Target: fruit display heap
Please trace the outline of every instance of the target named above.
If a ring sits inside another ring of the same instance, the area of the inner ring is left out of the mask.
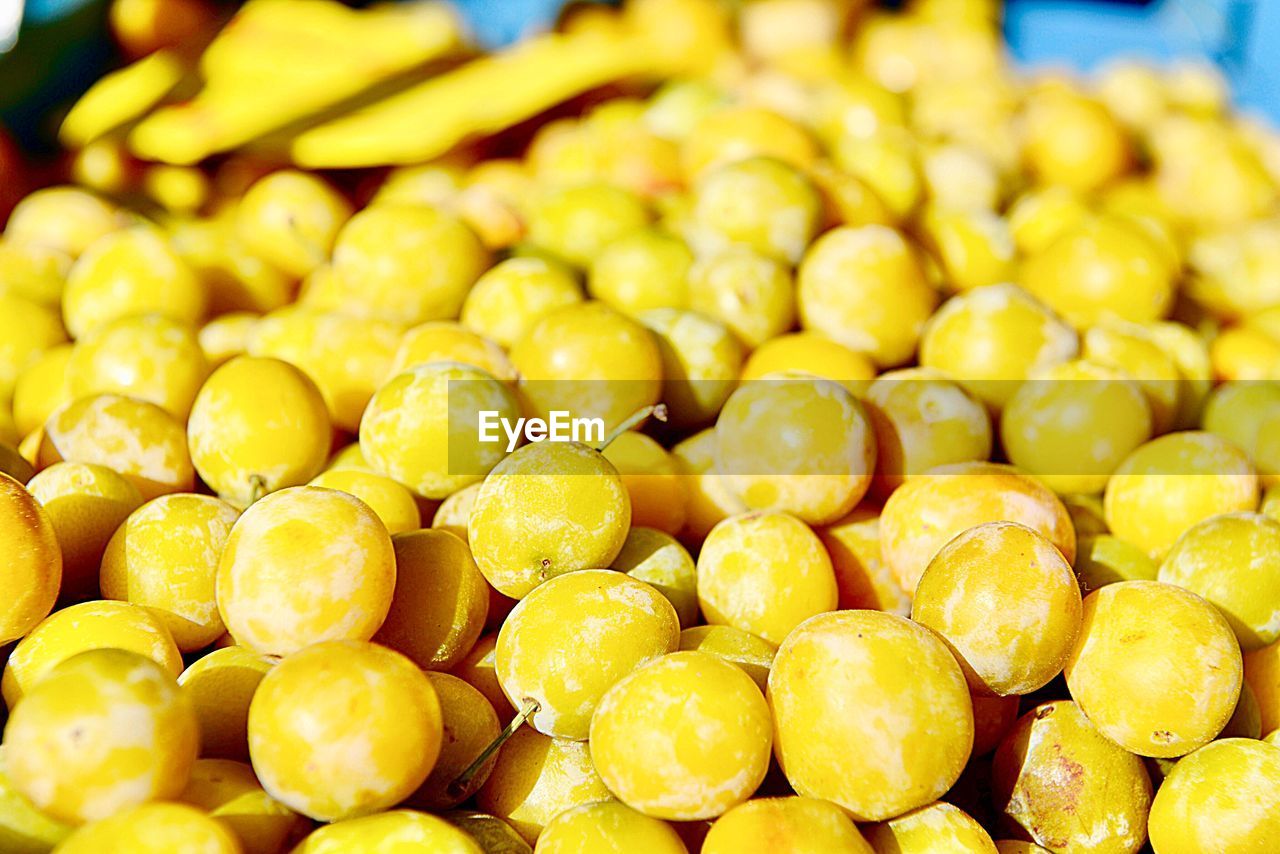
[[[164,3],[118,0],[117,36],[136,60],[92,87],[65,118],[64,181],[21,198],[0,235],[0,638],[4,734],[0,749],[0,851],[10,854],[382,854],[386,852],[894,852],[1118,852],[1270,854],[1280,839],[1280,133],[1232,112],[1226,87],[1210,68],[1119,63],[1089,80],[1010,67],[992,1],[916,0],[893,12],[846,0],[649,0],[572,10],[557,29],[497,55],[477,54],[439,3],[353,11],[328,0],[251,0],[225,26],[194,0],[178,33],[165,28]],[[476,418],[524,428],[558,413],[599,426],[570,441],[485,440]]]

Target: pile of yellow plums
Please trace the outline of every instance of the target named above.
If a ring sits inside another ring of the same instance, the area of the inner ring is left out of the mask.
[[[515,131],[420,165],[319,175],[246,152],[164,174],[200,180],[198,204],[173,207],[133,186],[98,187],[90,169],[20,200],[0,235],[0,717],[0,852],[7,854],[305,854],[642,852],[931,854],[1077,852],[1272,854],[1280,850],[1280,133],[1231,112],[1224,84],[1209,67],[1117,64],[1089,79],[1014,70],[1003,56],[995,0],[916,0],[891,13],[846,0],[636,0],[699,20],[711,67],[704,76],[626,83]],[[562,26],[590,28],[605,11],[579,9]]]

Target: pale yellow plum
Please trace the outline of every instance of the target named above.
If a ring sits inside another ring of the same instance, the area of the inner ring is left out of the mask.
[[[1158,580],[1188,589],[1217,606],[1231,625],[1243,650],[1249,652],[1280,639],[1280,522],[1258,513],[1231,513],[1212,517],[1192,527],[1179,538],[1160,565]]]
[[[949,803],[939,801],[867,828],[866,836],[876,854],[929,854],[936,851],[967,852],[971,854],[998,854],[992,839],[979,823],[961,809]]]
[[[651,585],[664,595],[675,609],[682,627],[692,626],[698,620],[698,605],[696,585],[696,565],[689,553],[671,534],[653,528],[632,526],[622,548],[611,564],[612,568]]]
[[[392,538],[396,564],[395,591],[387,617],[374,636],[375,641],[403,653],[421,667],[430,670],[449,670],[475,645],[484,627],[489,598],[489,590],[464,541],[447,531],[423,529],[398,534]]]
[[[452,784],[498,736],[501,728],[497,714],[490,703],[479,690],[460,678],[441,672],[428,672],[427,676],[440,702],[443,732],[440,754],[426,780],[406,801],[408,805],[424,809],[439,810],[452,808],[471,797],[484,784],[496,760],[496,754],[488,759],[463,787],[455,790]]]
[[[550,188],[532,200],[527,218],[529,242],[574,266],[585,267],[611,242],[646,225],[649,219],[648,211],[640,198],[621,187],[598,181],[590,181],[574,185]]]
[[[692,548],[701,542],[715,525],[732,515],[744,512],[746,508],[741,501],[729,488],[724,478],[715,469],[716,436],[714,428],[707,428],[676,444],[672,449],[672,455],[680,466],[682,483],[685,490],[686,523],[679,536]]]
[[[976,257],[985,256],[982,263],[998,262],[998,266],[1006,267],[1013,257],[1014,245],[1007,224],[993,213],[1000,205],[1003,188],[999,165],[992,156],[968,142],[944,142],[925,146],[921,154],[921,172],[927,195],[931,203],[926,214],[945,211],[951,224],[960,227],[950,239],[958,239],[952,248],[961,249],[963,254],[956,256],[952,250],[944,248],[940,255],[959,257],[974,251]],[[966,283],[967,276],[952,279],[959,290],[977,284],[1008,280],[1008,275],[1001,275],[984,282]],[[980,249],[975,244],[963,245],[974,237],[988,246]]]
[[[784,773],[797,794],[833,801],[859,821],[881,821],[928,804],[953,786],[969,757],[974,737],[973,708],[962,671],[945,645],[931,631],[906,619],[874,611],[842,611],[815,616],[792,632],[780,648],[769,676],[768,697],[774,720],[774,751]]]
[[[452,493],[441,502],[431,521],[431,527],[450,532],[461,538],[464,542],[468,541],[468,523],[482,484],[476,483]]]
[[[356,469],[329,469],[316,476],[309,485],[339,490],[355,496],[365,503],[375,512],[391,534],[417,530],[422,526],[418,505],[408,488],[386,476]]]
[[[122,810],[155,799],[175,798],[185,787],[199,744],[197,721],[189,699],[181,694],[171,674],[143,655],[122,649],[99,648],[73,655],[50,670],[12,710],[4,733],[6,772],[13,785],[37,807],[60,821],[77,824],[105,819]]]
[[[762,379],[774,375],[797,373],[809,374],[840,382],[856,395],[860,395],[867,385],[876,375],[875,365],[866,356],[818,332],[802,331],[777,336],[762,343],[754,349],[742,367],[741,381]]]
[[[925,188],[919,160],[920,144],[904,127],[882,126],[866,134],[842,133],[833,146],[832,157],[836,165],[870,186],[871,190],[883,201],[892,217],[898,221],[908,219],[916,210],[922,200]]]
[[[44,351],[67,340],[56,310],[18,296],[0,295],[0,380],[0,396],[8,400],[14,392],[16,383],[29,366],[35,363]]]
[[[495,467],[482,484],[468,521],[469,542],[476,562],[488,582],[500,592],[518,600],[550,578],[574,570],[609,566],[621,549],[629,529],[631,514],[627,491],[616,469],[599,452],[579,443],[541,442],[520,447]]]
[[[127,851],[133,854],[164,854],[178,850],[201,854],[242,854],[242,849],[235,836],[226,824],[189,805],[154,801],[127,808],[85,826],[68,837],[57,849],[62,854],[96,854]]]
[[[688,628],[680,633],[680,651],[698,651],[714,655],[738,666],[746,672],[763,692],[766,688],[768,675],[778,647],[762,638],[732,626],[718,625],[705,625]]]
[[[1262,737],[1264,732],[1261,727],[1261,710],[1252,689],[1247,680],[1242,685],[1240,696],[1231,718],[1218,736],[1219,739],[1230,738],[1247,738],[1258,739]]]
[[[996,851],[1000,854],[1053,854],[1048,850],[1034,843],[1021,840],[995,840]]]
[[[674,829],[666,822],[646,815],[616,801],[601,801],[571,808],[559,814],[544,829],[537,841],[537,850],[543,854],[575,854],[587,851],[603,854],[623,854],[634,851],[652,852],[652,854],[684,854],[687,850]]]
[[[802,324],[870,357],[880,367],[895,367],[911,360],[925,325],[938,302],[938,294],[928,282],[915,249],[894,229],[877,224],[857,228],[839,227],[826,233],[812,246],[800,266],[797,277],[797,298]]]
[[[1253,462],[1265,484],[1280,483],[1280,445],[1274,438],[1275,428],[1280,420],[1280,387],[1271,382],[1227,382],[1217,387],[1208,397],[1202,416],[1203,429],[1230,441],[1246,453]]]
[[[604,694],[617,682],[643,664],[678,648],[680,625],[673,605],[655,588],[616,570],[582,570],[559,575],[536,588],[513,609],[499,632],[496,651],[496,671],[501,687],[513,707],[538,706],[528,721],[537,731],[560,738],[587,739],[593,712]]]
[[[112,469],[132,482],[145,500],[170,492],[190,491],[194,484],[194,472],[182,424],[158,406],[113,394],[102,394],[77,399],[59,408],[48,418],[39,441],[37,467],[43,469],[63,460],[96,464]]]
[[[791,515],[778,512],[756,512],[732,517],[718,524],[707,536],[697,561],[697,588],[699,605],[709,624],[728,625],[755,634],[771,643],[780,644],[794,628],[812,616],[836,609],[839,596],[831,561],[819,538],[804,522]]]
[[[380,812],[402,801],[425,781],[441,750],[442,731],[441,705],[428,679],[409,659],[385,647],[357,641],[320,642],[286,657],[263,678],[250,705],[247,731],[252,764],[267,793],[288,807],[317,820],[332,821]]]
[[[870,488],[876,455],[875,433],[862,405],[842,384],[820,378],[795,376],[763,380],[740,386],[728,399],[716,423],[716,469],[726,477],[726,484],[750,510],[786,511],[809,523],[822,524],[836,520],[850,511]]]
[[[715,417],[732,391],[742,367],[743,348],[731,330],[719,320],[697,312],[672,308],[659,308],[641,312],[636,318],[654,334],[662,363],[663,385],[662,398],[668,409],[668,421],[677,426],[701,426]]]
[[[941,372],[925,368],[909,368],[883,373],[868,387],[863,402],[874,429],[876,441],[876,489],[886,493],[898,487],[909,477],[940,465],[985,460],[991,456],[993,426],[985,406],[962,387]]]
[[[1065,506],[1051,491],[1038,481],[1009,466],[980,462],[942,466],[910,479],[890,496],[880,516],[881,546],[884,558],[901,587],[913,593],[928,564],[943,546],[958,534],[976,525],[997,521],[1010,521],[1025,525],[1048,539],[1070,563],[1075,559],[1076,545],[1074,527]]]
[[[495,426],[498,439],[486,442],[479,429],[481,412],[498,413],[494,417],[514,422],[519,416],[519,403],[510,388],[481,369],[453,362],[437,362],[414,366],[391,378],[375,393],[360,423],[360,444],[367,462],[380,472],[410,487],[416,494],[429,498],[443,498],[470,484],[478,482],[505,456],[505,438]]]
[[[1002,826],[1017,835],[1026,835],[1055,851],[1093,851],[1132,854],[1140,849],[1146,840],[1145,818],[1152,802],[1152,786],[1141,759],[1101,735],[1073,701],[1044,703],[1022,716],[996,752],[993,769],[994,798]]]
[[[457,317],[469,288],[489,263],[488,253],[474,233],[458,219],[431,206],[380,202],[352,216],[338,233],[333,248],[330,308],[346,314],[408,324]]]
[[[140,315],[120,319],[99,326],[78,340],[66,368],[66,378],[72,398],[101,393],[116,393],[156,404],[181,421],[185,421],[198,391],[209,373],[208,363],[194,331],[191,327],[159,315]]]
[[[546,825],[564,811],[577,806],[609,799],[611,795],[593,765],[587,742],[548,737],[529,727],[522,727],[500,749],[497,761],[488,779],[477,795],[477,803],[482,810],[506,821],[530,844],[534,843]]]
[[[219,558],[240,513],[232,506],[214,497],[190,494],[177,494],[159,497],[130,513],[111,538],[102,557],[100,583],[103,596],[147,607],[165,623],[181,651],[189,652],[208,646],[226,631],[217,607],[215,587]]]
[[[1004,408],[1000,425],[1002,445],[1010,461],[1060,493],[1100,493],[1111,475],[1129,453],[1151,438],[1153,427],[1151,406],[1139,385],[1122,372],[1087,360],[1074,360],[1047,369],[1022,384]]]
[[[587,281],[588,294],[617,310],[633,317],[647,310],[662,308],[683,309],[688,303],[687,273],[693,262],[693,254],[680,238],[654,228],[643,228],[624,235],[604,246],[599,254],[591,260]]]
[[[1147,326],[1111,318],[1088,328],[1083,335],[1082,357],[1089,362],[1127,374],[1138,386],[1150,405],[1153,433],[1158,434],[1170,430],[1174,425],[1182,408],[1184,377],[1171,353],[1159,344]]]
[[[1074,568],[1080,581],[1082,592],[1088,593],[1110,583],[1133,580],[1157,580],[1159,565],[1147,553],[1134,544],[1109,534],[1103,533],[1094,535],[1081,535],[1078,541],[1078,549]]]
[[[1280,340],[1262,330],[1248,326],[1238,326],[1222,329],[1209,346],[1214,376],[1227,381],[1261,381],[1271,379],[1280,363]]]
[[[725,163],[707,171],[699,177],[694,190],[692,238],[701,255],[713,254],[732,246],[744,246],[762,255],[793,265],[802,258],[818,226],[821,210],[821,200],[814,186],[804,174],[793,166],[771,157],[752,157]]]
[[[510,347],[542,317],[556,309],[581,302],[583,298],[582,289],[569,271],[555,262],[536,257],[515,257],[500,262],[481,275],[469,292],[461,310],[461,323],[504,347]]]
[[[641,408],[658,403],[662,390],[662,358],[654,336],[646,327],[599,302],[586,302],[556,309],[543,316],[511,346],[510,359],[520,376],[521,390],[534,413],[545,419],[553,409],[568,411],[572,417],[603,418],[607,430],[611,430]]]
[[[687,179],[694,179],[717,166],[754,157],[770,157],[801,169],[808,167],[817,155],[814,142],[800,125],[770,110],[753,106],[720,106],[702,115],[682,142],[681,159]]]
[[[307,375],[289,363],[273,358],[243,356],[234,358],[213,372],[197,395],[187,427],[191,459],[202,480],[223,498],[243,505],[264,494],[306,483],[323,469],[333,437],[329,416],[319,389]]]
[[[291,854],[371,854],[375,852],[393,851],[406,845],[440,854],[485,854],[485,849],[467,833],[441,818],[425,813],[403,809],[397,809],[373,815],[349,819],[326,825],[312,832],[293,849]]]
[[[65,278],[73,260],[69,254],[59,249],[15,242],[7,232],[0,242],[0,296],[18,296],[52,309],[58,309]]]
[[[143,503],[137,488],[127,479],[106,467],[87,463],[59,462],[48,467],[30,479],[26,487],[43,508],[57,536],[62,559],[62,579],[60,597],[64,602],[95,598],[98,591],[98,569],[109,540],[124,520]]]
[[[1215,849],[1227,851],[1266,851],[1280,843],[1280,813],[1274,781],[1280,773],[1280,746],[1255,740],[1231,738],[1217,741],[1198,750],[1177,763],[1157,792],[1148,821],[1152,847],[1157,854],[1181,854]]]
[[[685,520],[685,495],[678,464],[655,439],[635,431],[625,431],[614,438],[601,453],[617,470],[627,491],[631,508],[631,525],[653,528],[675,535],[683,528]]]
[[[328,260],[336,235],[353,211],[349,202],[319,176],[295,170],[280,170],[261,178],[248,188],[236,207],[235,224],[237,234],[250,250],[289,275],[300,278]]]
[[[720,321],[734,333],[746,347],[753,348],[791,329],[795,320],[795,289],[789,269],[781,263],[742,247],[737,247],[697,260],[689,272],[689,308]]]
[[[824,852],[847,854],[872,854],[873,850],[857,827],[839,807],[827,801],[804,797],[795,796],[752,799],[729,810],[714,822],[703,843],[702,854],[735,854],[748,850],[785,851],[794,854],[820,854]]]
[[[1015,522],[991,522],[970,528],[947,543],[930,562],[915,591],[911,619],[935,631],[955,654],[973,692],[1003,696],[1027,694],[1044,686],[1060,672],[1081,628],[1081,595],[1075,575],[1060,551],[1039,533]]]
[[[37,808],[11,784],[5,770],[5,747],[0,744],[0,837],[12,850],[12,854],[46,854],[73,831],[72,826],[52,818]]]
[[[217,368],[236,356],[245,354],[260,315],[246,311],[235,311],[220,315],[204,324],[198,332],[198,340],[210,368]]]
[[[1087,219],[1090,211],[1086,201],[1081,195],[1066,187],[1057,184],[1030,188],[1014,200],[1008,211],[1010,229],[1018,249],[1025,255],[1030,255],[1045,249],[1058,237],[1078,223]]]
[[[66,343],[47,348],[17,377],[13,390],[12,405],[14,424],[19,434],[25,436],[43,426],[51,414],[60,407],[70,402],[72,398],[66,375],[68,365],[74,348],[74,344]]]
[[[248,508],[234,524],[220,557],[216,580],[216,600],[224,624],[237,642],[265,655],[283,656],[324,640],[364,640],[371,638],[384,621],[391,604],[396,581],[395,555],[387,529],[367,505],[347,493],[318,487],[294,487],[269,495]]]
[[[202,810],[232,831],[246,854],[279,854],[291,837],[304,827],[305,820],[267,794],[262,788],[250,766],[235,760],[200,758],[193,764],[190,780],[179,798],[182,802]]]
[[[178,684],[192,700],[200,726],[202,757],[248,761],[247,719],[251,701],[260,683],[273,666],[273,661],[242,646],[232,645],[216,649],[193,662],[178,678]]]
[[[127,221],[126,215],[116,206],[92,192],[74,186],[57,186],[40,189],[26,196],[14,207],[4,231],[5,240],[20,246],[31,246],[61,251],[76,258],[99,238],[123,227]]]
[[[297,293],[296,282],[282,271],[250,251],[234,233],[234,209],[229,206],[207,219],[175,219],[167,224],[169,241],[178,255],[196,275],[207,292],[208,314],[217,316],[227,312],[249,312],[259,314],[279,308],[292,300]]]
[[[497,632],[481,637],[467,654],[450,672],[474,687],[487,699],[494,709],[503,725],[507,724],[516,713],[503,691],[496,672],[496,656]]]
[[[171,635],[160,618],[148,610],[128,603],[104,600],[86,602],[58,610],[34,627],[10,653],[4,670],[2,683],[4,700],[11,710],[58,664],[82,652],[106,648],[123,649],[149,658],[174,677],[182,671],[182,659]]]
[[[1208,743],[1224,728],[1236,707],[1243,678],[1240,648],[1226,620],[1210,603],[1179,587],[1154,581],[1127,581],[1107,585],[1085,597],[1082,629],[1064,669],[1072,697],[1100,733],[1135,754],[1160,758],[1180,757]],[[1160,632],[1150,631],[1152,625],[1160,625]]]
[[[389,369],[384,373],[388,379],[412,367],[431,362],[455,362],[475,367],[504,382],[515,382],[516,373],[502,346],[454,321],[431,321],[411,328],[398,337],[399,342]]]
[[[911,598],[894,576],[882,553],[879,508],[858,507],[845,517],[815,530],[831,558],[838,591],[838,608],[843,609],[863,609],[878,610],[905,616],[909,615]]]
[[[98,327],[115,320],[139,314],[156,314],[193,327],[204,318],[208,298],[205,285],[160,231],[151,226],[137,226],[106,235],[94,242],[77,260],[70,271],[62,297],[63,320],[69,333],[78,339]]]
[[[334,425],[349,432],[357,432],[363,412],[371,397],[387,377],[402,337],[400,325],[382,320],[352,317],[295,306],[272,311],[257,321],[247,342],[246,352],[255,357],[273,358],[288,362],[306,374],[320,391]]]
[[[926,323],[920,339],[919,361],[922,366],[934,368],[954,378],[995,411],[1007,403],[1022,381],[1037,372],[1075,357],[1079,351],[1078,335],[1045,305],[1015,285],[1005,283],[976,288],[951,298]]]
[[[1131,143],[1121,125],[1102,104],[1063,87],[1044,87],[1028,100],[1023,117],[1025,134],[1024,153],[1027,169],[1043,183],[1063,185],[1081,192],[1095,190],[1122,175],[1130,168],[1133,155]]]
[[[1260,490],[1254,468],[1245,454],[1227,440],[1206,432],[1184,431],[1159,437],[1140,446],[1124,460],[1108,482],[1104,497],[1104,510],[1108,526],[1115,535],[1135,544],[1157,559],[1162,558],[1186,530],[1206,519],[1219,514],[1256,510]]]
[[[592,761],[608,789],[628,806],[655,818],[684,821],[714,818],[747,799],[763,780],[769,764],[772,735],[769,708],[755,683],[741,668],[707,652],[677,651],[644,665],[614,685],[596,707],[589,730]]]

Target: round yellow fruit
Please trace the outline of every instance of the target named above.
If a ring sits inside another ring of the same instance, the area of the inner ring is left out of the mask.
[[[611,568],[624,572],[631,577],[650,584],[665,596],[675,609],[682,627],[690,626],[698,621],[698,605],[696,587],[696,566],[688,551],[671,534],[652,528],[632,526],[622,548],[611,564]]]
[[[501,345],[454,321],[430,321],[411,328],[398,337],[400,343],[396,349],[390,367],[384,374],[388,379],[410,368],[433,362],[455,362],[477,368],[506,383],[514,382],[517,378],[515,370]]]
[[[281,170],[263,177],[250,186],[236,207],[235,222],[237,235],[250,250],[291,276],[301,277],[327,260],[337,234],[352,212],[350,204],[321,178],[315,175],[293,170]]]
[[[737,247],[697,260],[689,272],[689,308],[718,320],[731,330],[747,348],[754,348],[791,329],[795,320],[795,289],[789,269],[779,262],[745,248]]]
[[[551,188],[533,199],[527,218],[529,239],[532,244],[573,265],[584,268],[611,242],[648,224],[649,215],[642,201],[635,195],[620,187],[597,181],[590,181],[569,186]]]
[[[305,820],[269,796],[262,788],[249,765],[234,760],[201,758],[194,763],[190,779],[180,798],[182,802],[198,808],[230,829],[240,842],[245,854],[278,854],[289,839],[301,829]]]
[[[693,262],[693,254],[680,238],[652,228],[642,228],[622,236],[606,245],[590,264],[587,286],[590,296],[625,314],[633,316],[650,309],[667,308],[683,309],[688,303],[687,274]]]
[[[44,350],[18,377],[13,390],[12,404],[14,425],[23,437],[42,427],[53,412],[71,401],[72,397],[66,375],[74,345],[69,343],[54,346]]]
[[[635,431],[625,431],[611,440],[601,453],[617,470],[627,491],[631,507],[631,525],[654,528],[674,535],[682,529],[685,521],[685,496],[678,464],[655,439]]]
[[[477,497],[482,484],[476,483],[457,491],[444,499],[440,504],[431,520],[431,527],[453,533],[465,542],[469,541],[468,524]]]
[[[17,382],[28,367],[36,362],[44,351],[66,341],[66,335],[58,318],[56,311],[21,297],[0,295],[0,380],[0,394],[5,400],[12,396]]]
[[[497,714],[490,703],[480,691],[462,679],[445,673],[428,672],[427,676],[440,702],[443,731],[441,752],[428,777],[408,800],[409,804],[431,810],[449,809],[470,798],[484,784],[496,760],[495,754],[461,787],[455,790],[453,783],[498,736],[501,728]]]
[[[657,308],[640,313],[637,318],[654,334],[662,362],[663,385],[662,398],[668,409],[668,421],[677,426],[701,426],[713,419],[732,391],[742,366],[742,346],[729,328],[718,320],[697,312],[674,308]]]
[[[178,684],[192,700],[200,724],[201,756],[248,761],[247,720],[251,701],[261,681],[273,666],[273,662],[245,647],[232,645],[216,649],[193,662],[178,678]]]
[[[1093,535],[1083,535],[1079,538],[1075,568],[1083,592],[1087,593],[1114,582],[1132,580],[1157,580],[1159,566],[1146,552],[1133,544],[1112,535],[1104,533]]]
[[[290,854],[377,854],[406,846],[441,854],[484,854],[485,850],[470,835],[441,818],[421,812],[401,809],[338,822],[314,830]]]
[[[208,364],[195,332],[191,327],[159,315],[143,315],[122,318],[95,328],[77,342],[66,368],[66,379],[73,398],[102,393],[115,393],[154,403],[164,409],[181,422],[186,420],[197,393],[209,372]]]
[[[178,850],[195,854],[241,854],[242,849],[233,833],[226,824],[187,804],[158,802],[142,804],[118,812],[84,827],[67,838],[58,848],[59,854],[97,854],[123,852],[134,854],[167,854]]]
[[[479,278],[469,292],[461,310],[461,323],[502,346],[509,348],[543,317],[554,310],[583,301],[582,289],[569,271],[555,262],[536,257],[516,257],[497,263]]]
[[[743,246],[788,264],[796,264],[804,254],[817,228],[821,211],[821,200],[812,183],[794,166],[770,157],[753,157],[727,162],[699,176],[694,192],[692,239],[700,254],[712,254],[732,246]]]
[[[873,854],[873,848],[863,837],[856,826],[840,808],[830,802],[806,797],[793,796],[752,799],[731,809],[719,817],[711,827],[702,845],[702,854],[731,854],[751,850],[810,852],[841,852],[845,854]]]
[[[421,528],[420,512],[413,495],[408,489],[392,479],[379,474],[353,469],[331,469],[321,473],[311,481],[309,485],[339,490],[357,497],[372,509],[384,524],[391,535]]]
[[[0,600],[6,603],[0,614],[0,642],[5,643],[22,638],[51,612],[58,596],[62,579],[62,556],[53,522],[35,497],[19,482],[6,474],[0,473],[0,541],[6,542],[8,554],[6,571],[0,575]]]
[[[811,331],[801,331],[777,336],[762,343],[753,350],[742,367],[741,381],[756,380],[775,375],[798,373],[810,374],[839,382],[857,395],[876,375],[875,367],[866,356],[822,334]]]
[[[630,851],[641,851],[653,854],[686,854],[686,848],[676,832],[668,823],[648,816],[616,801],[602,801],[578,806],[562,812],[545,827],[538,839],[537,849],[544,854],[575,854],[588,851],[604,854],[624,854]]]
[[[17,245],[32,246],[61,251],[76,258],[99,238],[121,228],[126,223],[126,217],[115,205],[86,190],[71,186],[58,186],[40,189],[23,198],[13,209],[4,232],[5,239]]]
[[[876,854],[930,854],[935,851],[971,852],[971,854],[998,854],[994,843],[984,828],[963,810],[949,803],[939,801],[904,814],[867,829],[867,838]]]
[[[11,784],[5,770],[5,747],[0,744],[0,836],[12,849],[12,854],[46,854],[73,831],[72,827],[47,815],[38,809]]]
[[[882,553],[880,512],[878,507],[858,507],[844,518],[816,530],[831,559],[836,579],[840,609],[871,609],[908,616],[911,604],[910,594],[896,579]]]

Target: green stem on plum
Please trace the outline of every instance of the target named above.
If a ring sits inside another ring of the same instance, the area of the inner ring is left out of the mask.
[[[502,745],[535,713],[540,709],[540,704],[532,698],[526,698],[523,706],[514,718],[490,744],[478,755],[476,759],[449,784],[445,792],[452,797],[460,797],[465,793],[470,782]]]
[[[637,426],[651,416],[664,423],[667,419],[667,407],[662,402],[654,405],[646,406],[634,413],[622,422],[606,437],[602,443],[595,447],[595,450],[602,452],[614,441],[624,433]]]

